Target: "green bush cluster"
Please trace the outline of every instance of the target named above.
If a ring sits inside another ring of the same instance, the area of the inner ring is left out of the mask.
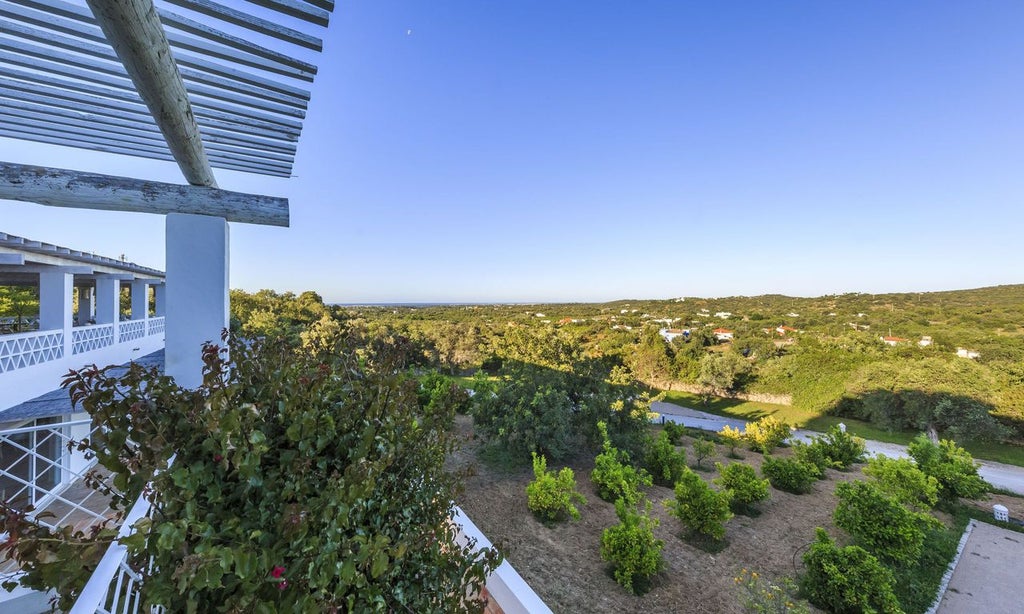
[[[477,597],[487,575],[497,567],[501,556],[491,547],[478,552],[458,540],[458,527],[451,522],[451,504],[457,489],[456,479],[443,465],[458,442],[451,428],[455,407],[443,403],[419,407],[419,382],[390,370],[382,372],[368,366],[348,347],[328,359],[285,344],[230,340],[230,352],[208,344],[203,350],[204,381],[197,390],[182,389],[169,377],[134,363],[121,377],[94,366],[68,375],[66,382],[72,396],[99,426],[90,440],[79,444],[114,476],[113,507],[124,510],[145,491],[154,509],[123,542],[133,563],[147,568],[142,610],[159,604],[171,612],[305,612],[398,610],[424,612],[481,612],[485,603]],[[16,536],[23,585],[38,588],[61,587],[56,607],[66,612],[117,530],[104,529],[88,536],[69,530],[49,533],[26,518],[16,524],[5,510],[3,529]],[[88,484],[111,495],[108,483]]]
[[[667,435],[670,442],[674,445],[680,445],[682,441],[682,437],[686,434],[687,430],[685,426],[671,421],[667,421],[664,426],[663,430]]]
[[[798,598],[799,586],[790,578],[784,577],[775,582],[765,579],[758,573],[744,569],[734,579],[735,583],[743,588],[743,604],[746,611],[756,614],[811,614],[807,602]]]
[[[977,499],[992,488],[978,474],[978,465],[970,454],[950,440],[943,440],[935,444],[922,434],[908,446],[908,452],[920,470],[937,480],[940,497],[948,501],[954,501],[958,498]]]
[[[662,485],[673,486],[686,468],[686,455],[685,450],[678,450],[671,442],[669,435],[663,430],[654,438],[648,441],[644,457],[644,463],[647,470],[653,477],[654,481]]]
[[[533,468],[535,480],[529,483],[526,488],[529,509],[536,515],[545,520],[553,521],[562,520],[568,517],[577,520],[581,517],[576,504],[586,504],[586,499],[577,489],[573,470],[565,466],[557,473],[547,471],[545,457],[533,453]]]
[[[938,521],[928,514],[911,511],[880,490],[875,484],[863,481],[840,483],[835,490],[839,501],[833,517],[835,524],[850,534],[856,542],[881,559],[902,565],[912,565],[920,556],[926,530],[937,527]]]
[[[818,528],[816,541],[803,556],[806,572],[802,579],[801,590],[813,604],[824,610],[838,614],[903,614],[893,588],[894,578],[892,572],[867,551],[855,545],[840,548],[831,540],[823,529]]]
[[[748,423],[745,430],[745,437],[752,449],[767,455],[783,443],[791,434],[789,425],[773,416],[765,416],[754,422]]]
[[[818,438],[814,438],[810,443],[799,441],[794,442],[793,449],[795,459],[799,461],[814,467],[817,479],[821,479],[825,477],[826,469],[833,468],[837,468],[835,464],[829,457],[824,445],[821,444]]]
[[[878,456],[869,460],[868,465],[863,469],[864,473],[873,479],[873,483],[883,492],[897,500],[901,504],[920,511],[930,510],[937,503],[939,485],[937,479],[922,472],[911,459]]]
[[[653,530],[659,523],[658,519],[649,517],[651,504],[647,501],[643,514],[621,499],[614,504],[620,523],[604,530],[601,539],[601,558],[614,565],[614,577],[620,585],[633,592],[640,592],[645,585],[648,579],[664,567],[664,561],[662,555],[663,541],[655,538]]]
[[[641,499],[643,495],[640,487],[652,485],[652,477],[643,469],[637,469],[631,465],[628,453],[614,447],[608,437],[606,423],[600,422],[597,427],[603,439],[602,452],[595,457],[595,466],[591,473],[591,479],[598,488],[598,494],[603,500],[614,501],[621,498],[628,506],[636,505]]]
[[[779,458],[766,456],[761,468],[762,473],[769,481],[772,486],[778,489],[795,494],[805,494],[811,492],[813,483],[819,478],[819,469],[813,464],[793,458]]]
[[[769,495],[769,481],[765,479],[759,479],[753,467],[743,463],[732,463],[724,466],[720,463],[715,463],[720,476],[713,481],[723,487],[729,494],[730,501],[733,511],[744,512],[750,511],[756,503],[768,499]]]
[[[691,534],[699,534],[720,541],[725,535],[725,524],[733,515],[730,509],[730,495],[726,492],[718,492],[712,489],[708,483],[688,468],[674,487],[675,499],[666,502],[671,514],[678,518]]]
[[[866,441],[843,430],[838,425],[832,427],[824,435],[817,437],[812,445],[819,445],[823,448],[824,454],[836,468],[847,469],[854,464],[865,462],[866,454]]]

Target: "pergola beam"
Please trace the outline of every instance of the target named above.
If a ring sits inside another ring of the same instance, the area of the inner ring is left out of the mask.
[[[200,133],[193,114],[187,92],[173,57],[162,25],[152,0],[86,0],[105,35],[117,54],[161,131],[174,158],[189,184],[214,188],[217,184],[203,147]]]
[[[284,198],[240,193],[209,187],[172,184],[68,170],[0,162],[0,199],[30,202],[50,206],[163,214],[182,213],[220,217],[228,221],[278,226],[289,226],[288,200]]]

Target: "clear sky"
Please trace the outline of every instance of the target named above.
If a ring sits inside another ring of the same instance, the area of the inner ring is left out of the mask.
[[[843,292],[925,291],[1024,282],[1024,1],[821,2],[817,0],[776,2],[339,1],[327,36],[292,180],[215,171],[222,188],[290,197],[291,229],[232,224],[232,287],[319,291],[330,302],[578,301],[772,293],[807,295]],[[65,210],[4,201],[0,230],[163,268],[163,218],[151,215]],[[0,159],[183,183],[175,165],[0,139]]]

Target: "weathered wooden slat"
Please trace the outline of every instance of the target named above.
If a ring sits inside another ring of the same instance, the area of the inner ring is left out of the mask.
[[[22,127],[45,130],[61,130],[60,125],[75,129],[75,133],[101,141],[106,138],[112,141],[140,145],[148,145],[155,148],[165,148],[162,136],[157,130],[144,131],[132,129],[116,123],[97,122],[92,118],[78,118],[71,116],[71,112],[66,111],[62,114],[50,112],[11,108],[0,101],[0,117],[12,119],[19,122]],[[286,153],[272,152],[254,148],[247,144],[233,144],[220,141],[211,141],[204,134],[204,144],[212,159],[221,154],[229,155],[239,161],[248,161],[256,163],[278,163],[283,166],[278,170],[286,170],[293,162],[293,156]]]
[[[250,3],[293,17],[321,26],[327,27],[329,21],[329,13],[326,11],[296,0],[248,0]]]
[[[167,3],[191,10],[220,20],[273,38],[318,52],[322,51],[322,42],[320,38],[278,24],[231,8],[210,0],[166,0]]]
[[[0,38],[0,60],[35,70],[42,69],[49,72],[128,91],[134,91],[133,83],[124,75],[123,67],[113,61],[107,61],[65,52],[49,47],[19,40]],[[300,119],[305,116],[305,101],[296,106],[288,106],[251,94],[244,88],[232,88],[191,82],[186,84],[186,91],[192,94],[239,105],[242,109],[251,108]],[[0,22],[0,33],[7,28],[13,29],[12,25]]]
[[[303,0],[307,3],[324,10],[329,12],[333,12],[335,5],[334,0]]]
[[[229,221],[280,226],[288,226],[288,199],[234,192],[208,187],[171,184],[59,169],[30,166],[0,162],[0,198],[41,204],[51,206],[165,214],[170,213],[186,213],[221,217]]]
[[[56,121],[54,117],[77,122],[67,125],[100,126],[111,132],[130,136],[135,134],[154,135],[158,138],[162,138],[152,119],[144,109],[139,113],[129,114],[113,109],[95,109],[90,105],[74,102],[63,104],[56,104],[39,101],[0,97],[0,108],[32,113],[28,116],[37,119],[45,118]],[[258,138],[247,132],[232,132],[200,123],[203,140],[207,145],[220,144],[294,156],[296,149],[295,143]],[[2,90],[4,79],[0,78],[0,90]],[[11,92],[7,91],[2,94],[8,97]]]
[[[169,13],[170,19],[199,38],[172,31],[164,31],[171,48],[188,49],[210,57],[215,57],[305,81],[311,81],[316,72],[316,66],[309,63],[263,47],[209,27],[184,17]],[[6,0],[7,2],[30,7],[49,13],[90,24],[95,24],[95,18],[83,7],[58,0]],[[157,14],[163,20],[164,12],[157,10]]]
[[[19,138],[28,138],[24,135],[32,135],[31,139],[63,145],[80,146],[91,149],[136,155],[161,160],[174,160],[165,144],[161,140],[152,141],[135,138],[128,138],[117,135],[89,129],[66,130],[62,126],[24,120],[15,125],[3,124],[3,130],[21,135]],[[209,152],[209,160],[212,166],[237,170],[282,176],[290,175],[291,163],[259,159],[250,155],[234,153],[226,154],[219,150]]]
[[[269,61],[281,66],[293,68],[303,73],[315,76],[318,67],[307,62],[261,46],[246,40],[215,29],[196,21],[169,11],[158,10],[158,14],[165,25],[190,34],[200,39],[235,49],[249,55]],[[195,45],[197,41],[168,32],[168,38],[174,48],[190,48],[186,45]],[[266,70],[272,70],[261,62],[257,67]],[[222,56],[237,62],[236,56]],[[296,78],[303,78],[290,73],[286,76],[296,76]],[[308,80],[313,81],[311,76]]]
[[[107,119],[115,123],[128,124],[138,128],[157,130],[148,111],[141,103],[131,104],[67,92],[34,84],[26,84],[0,77],[0,95],[6,100],[41,106],[46,108],[81,112]],[[224,121],[216,117],[203,117],[203,109],[196,109],[197,120],[200,124],[204,140],[215,137],[236,142],[241,145],[254,147],[294,154],[296,137],[266,129],[259,125],[234,121]]]
[[[148,111],[136,91],[104,87],[83,81],[54,77],[42,71],[30,72],[13,68],[10,61],[4,62],[10,54],[0,51],[0,78],[13,77],[19,81],[4,79],[4,86],[13,89],[102,106],[108,101],[112,108],[127,108],[132,109],[136,106],[148,116]],[[296,140],[300,134],[301,123],[291,119],[243,108],[241,109],[215,101],[199,100],[192,106],[196,117],[209,122],[221,122],[226,129],[235,126],[242,130],[252,130],[255,134],[290,141]]]
[[[48,14],[42,11],[12,4],[7,0],[0,0],[0,16],[9,19],[0,25],[0,32],[25,40],[52,46],[104,60],[120,63],[116,55],[107,43],[100,28],[84,20],[92,20],[91,15],[81,16],[76,20],[58,15]],[[305,109],[310,96],[309,91],[223,65],[186,52],[174,55],[184,81],[208,85],[261,99],[267,99],[290,106]],[[33,53],[33,48],[23,48],[23,53]]]

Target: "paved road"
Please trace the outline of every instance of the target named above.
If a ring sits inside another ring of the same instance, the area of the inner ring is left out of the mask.
[[[747,422],[741,419],[723,417],[665,402],[654,402],[651,407],[652,411],[659,413],[668,420],[690,427],[717,432],[727,425],[744,430]],[[1005,489],[1024,495],[1024,468],[990,461],[980,460],[979,475],[994,486]],[[907,457],[906,446],[870,440],[866,440],[866,448],[870,454],[894,457]],[[793,436],[805,441],[822,433],[798,429]]]

